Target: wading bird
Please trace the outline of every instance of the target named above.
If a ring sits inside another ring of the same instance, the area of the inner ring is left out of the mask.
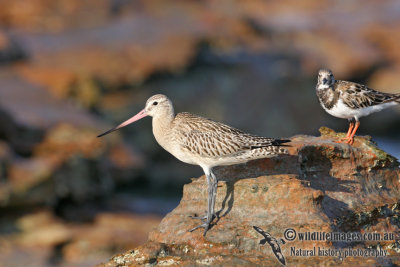
[[[400,94],[392,94],[380,92],[372,89],[364,85],[347,81],[337,80],[336,81],[331,71],[326,69],[320,69],[318,76],[318,82],[316,88],[316,93],[323,109],[331,115],[339,118],[348,119],[349,123],[349,128],[346,137],[340,140],[339,142],[345,142],[349,144],[353,144],[355,134],[360,125],[359,118],[363,117],[375,112],[381,111],[382,109],[396,105],[400,103]]]
[[[144,117],[148,116],[152,116],[152,128],[156,141],[166,150],[180,160],[186,163],[200,166],[203,170],[206,176],[208,185],[208,200],[207,215],[200,217],[193,217],[191,218],[201,219],[203,223],[189,231],[204,227],[204,236],[209,229],[211,222],[216,216],[214,211],[218,180],[211,169],[216,166],[227,165],[242,163],[255,159],[271,157],[288,152],[282,146],[291,140],[282,140],[262,137],[246,133],[221,123],[217,122],[185,112],[179,113],[175,115],[172,103],[165,95],[158,94],[149,98],[146,103],[145,108],[136,115],[112,129],[98,136],[100,137],[130,124]]]

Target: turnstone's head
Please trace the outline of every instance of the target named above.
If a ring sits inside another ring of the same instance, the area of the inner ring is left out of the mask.
[[[318,81],[317,88],[320,89],[325,89],[331,87],[335,82],[335,80],[331,70],[325,69],[320,69],[318,75]]]

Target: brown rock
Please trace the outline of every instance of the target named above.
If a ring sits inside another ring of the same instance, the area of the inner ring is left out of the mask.
[[[27,266],[42,266],[49,265],[49,260],[55,265],[61,261],[63,266],[92,266],[101,259],[106,259],[118,251],[125,250],[145,243],[147,239],[147,234],[150,230],[154,229],[161,219],[157,216],[141,215],[136,215],[114,212],[116,213],[98,213],[93,222],[81,224],[67,222],[58,217],[57,218],[49,208],[31,211],[27,214],[18,215],[10,213],[2,217],[1,225],[4,232],[5,224],[9,224],[8,228],[16,229],[0,238],[0,261],[3,266],[21,266],[26,263]]]
[[[258,0],[230,3],[228,9],[225,2],[193,1],[135,1],[134,3],[123,1],[32,0],[28,4],[19,0],[3,3],[0,12],[0,21],[12,28],[24,29],[21,39],[23,43],[28,45],[33,57],[23,72],[28,77],[47,85],[57,83],[56,87],[50,86],[48,90],[54,90],[56,95],[72,89],[65,86],[69,83],[71,73],[75,82],[86,78],[91,82],[98,80],[110,87],[139,83],[159,72],[167,72],[176,73],[188,67],[197,53],[198,44],[206,41],[216,53],[236,54],[238,50],[293,54],[298,54],[305,70],[314,75],[317,68],[323,65],[332,68],[337,75],[347,77],[358,72],[365,72],[385,61],[399,63],[399,55],[397,47],[399,18],[396,8],[396,0],[382,2],[377,0],[368,1],[362,5],[351,3],[323,3],[307,0],[300,3],[293,0],[284,5],[279,2],[266,4]],[[95,88],[89,98],[95,101],[98,88]],[[54,81],[53,77],[62,75],[60,82]],[[341,17],[333,24],[331,17]],[[49,70],[47,75],[43,70]]]
[[[9,200],[11,190],[11,186],[8,182],[7,179],[9,172],[10,166],[9,166],[12,159],[11,149],[10,148],[6,142],[0,141],[0,206],[2,206],[6,204]]]
[[[275,158],[252,161],[246,164],[217,168],[216,173],[219,183],[216,205],[219,217],[215,225],[203,236],[203,231],[197,230],[192,233],[187,231],[197,225],[199,221],[191,219],[188,215],[202,215],[206,208],[206,184],[202,176],[184,187],[183,197],[178,207],[166,216],[156,230],[150,233],[148,243],[124,254],[114,256],[108,263],[98,266],[135,266],[145,264],[165,264],[185,266],[209,265],[216,266],[266,266],[279,264],[268,245],[260,246],[261,235],[254,230],[252,226],[258,226],[279,240],[284,237],[284,229],[291,228],[298,232],[362,232],[397,233],[400,229],[398,204],[400,200],[400,173],[399,164],[395,159],[378,148],[368,137],[357,137],[354,146],[334,143],[345,134],[338,134],[327,128],[321,128],[322,137],[300,136],[293,136],[289,155]],[[327,241],[291,241],[286,238],[286,244],[280,244],[288,265],[306,266],[323,264],[327,266],[334,266],[342,263],[339,257],[303,257],[291,255],[291,247],[310,249],[317,247],[328,249],[337,249],[341,248],[362,249],[379,246],[388,251],[390,256],[379,258],[347,257],[343,259],[343,263],[349,265],[387,265],[399,263],[398,241],[335,242]]]
[[[59,98],[64,98],[69,96],[71,87],[74,83],[75,77],[73,73],[60,69],[55,68],[54,66],[50,68],[33,68],[28,65],[30,64],[20,64],[16,66],[16,70],[29,80],[34,83],[44,87],[43,88],[47,89],[51,88],[50,92],[55,96]]]
[[[74,238],[62,248],[64,258],[67,262],[76,263],[91,258],[95,259],[100,256],[109,255],[116,252],[116,251],[125,250],[133,246],[137,246],[146,242],[147,240],[147,233],[155,228],[160,221],[160,218],[153,216],[143,216],[128,214],[123,214],[104,213],[97,215],[93,224],[77,227],[74,232]]]
[[[17,226],[23,233],[18,236],[17,241],[20,246],[27,247],[53,247],[59,244],[66,242],[72,238],[72,232],[70,228],[69,228],[59,220],[55,218],[53,214],[48,211],[39,212],[27,215],[24,216],[17,221]]]
[[[98,158],[103,152],[104,154],[106,144],[95,137],[97,132],[94,129],[81,127],[77,127],[73,125],[65,123],[60,123],[49,131],[41,143],[36,146],[34,150],[34,155],[39,156],[44,156],[58,154],[65,158],[69,157],[73,154],[80,154],[87,158]],[[62,154],[57,152],[62,151]]]
[[[132,173],[144,163],[142,157],[134,151],[123,146],[118,135],[114,135],[107,139],[109,143],[96,137],[101,130],[108,128],[87,111],[61,99],[51,95],[41,87],[31,84],[9,69],[3,69],[0,74],[0,134],[8,142],[6,147],[2,142],[0,146],[0,190],[1,194],[0,205],[4,207],[11,206],[46,204],[56,201],[61,198],[70,196],[75,200],[80,201],[111,192],[114,184],[113,177],[121,173],[128,177],[132,178]]]
[[[391,93],[400,93],[400,89],[398,85],[400,84],[400,78],[398,74],[400,73],[400,64],[391,68],[386,68],[376,72],[370,79],[369,86],[370,87],[380,91]]]
[[[10,167],[8,179],[12,186],[13,190],[17,195],[26,193],[26,192],[50,178],[54,172],[56,168],[60,166],[60,161],[54,158],[42,158],[23,159],[13,162]]]
[[[56,32],[61,30],[61,29],[72,28],[83,25],[89,26],[92,25],[101,25],[107,19],[110,14],[109,8],[110,6],[109,1],[105,0],[94,1],[64,0],[51,1],[47,0],[34,0],[27,2],[18,0],[16,1],[3,1],[0,11],[0,22],[4,25],[12,26],[16,28],[32,31],[45,31]],[[87,15],[91,13],[91,17]]]
[[[19,42],[18,42],[11,36],[4,31],[0,29],[0,64],[9,63],[15,61],[21,60],[26,58],[26,54]]]
[[[85,30],[86,34],[80,32],[47,36],[47,42],[40,36],[30,36],[29,41],[32,45],[32,62],[22,67],[20,73],[30,80],[51,87],[47,88],[55,94],[77,94],[76,99],[81,100],[89,97],[78,95],[92,91],[94,101],[100,89],[96,81],[100,81],[102,87],[113,88],[130,84],[139,84],[155,73],[160,72],[177,73],[184,69],[195,55],[198,36],[192,36],[184,30],[168,28],[175,22],[171,21],[164,26],[160,20],[139,17],[130,20],[112,24],[105,28]],[[134,26],[148,23],[158,27],[166,28],[175,31],[166,36],[158,32],[145,32]],[[71,45],[65,46],[60,43],[60,47],[46,47],[47,43],[58,42],[62,43],[65,37]],[[103,36],[113,35],[113,41],[99,42],[97,38],[100,31]],[[63,80],[55,82],[53,74],[60,75]],[[55,71],[43,72],[43,70],[55,68]],[[187,28],[196,26],[188,24]],[[152,42],[145,41],[152,38]],[[56,87],[51,86],[56,83]]]
[[[85,197],[90,197],[97,194],[101,194],[112,190],[112,186],[109,170],[105,167],[100,165],[96,166],[91,163],[94,159],[100,159],[107,160],[108,146],[95,138],[97,131],[90,128],[83,128],[64,123],[60,124],[53,128],[49,129],[42,142],[35,146],[32,153],[33,157],[25,158],[13,158],[8,165],[8,171],[7,182],[3,186],[8,189],[7,194],[7,201],[2,202],[3,206],[28,205],[44,204],[69,195],[76,199],[80,200]],[[116,165],[115,170],[123,170],[126,169]],[[130,168],[133,168],[134,163],[131,164]]]
[[[129,168],[143,164],[143,162],[141,158],[140,158],[131,151],[126,144],[120,144],[122,145],[117,145],[110,150],[110,160],[114,166],[121,168]]]
[[[20,1],[5,4],[1,13],[11,28],[26,29],[17,35],[20,41],[30,52],[30,60],[15,69],[30,82],[43,86],[54,95],[64,98],[71,97],[84,107],[93,108],[115,121],[120,121],[111,115],[101,95],[135,86],[135,97],[148,92],[143,99],[147,99],[149,90],[158,92],[167,87],[177,87],[176,80],[188,80],[186,88],[207,87],[218,103],[218,94],[226,94],[230,96],[221,96],[239,111],[244,108],[249,109],[244,99],[251,103],[255,113],[265,112],[272,115],[264,106],[262,93],[272,97],[287,94],[283,99],[296,99],[300,106],[292,105],[293,110],[283,109],[275,113],[288,124],[258,129],[262,132],[272,128],[272,135],[286,135],[301,131],[311,133],[315,128],[309,120],[302,121],[303,116],[295,116],[291,114],[307,114],[318,111],[318,120],[333,125],[336,121],[323,113],[316,101],[309,101],[314,94],[315,77],[317,69],[321,67],[331,68],[339,79],[367,79],[369,75],[387,65],[396,66],[400,63],[397,48],[399,18],[395,0],[386,1],[370,0],[361,5],[337,2],[329,4],[308,0],[302,2],[292,1],[284,5],[279,2],[266,4],[258,0],[229,3],[204,1],[103,1],[91,5],[92,1],[34,0],[22,9]],[[187,77],[197,72],[189,67],[203,62],[231,67],[214,76],[206,71],[197,71],[206,77]],[[252,128],[251,121],[241,124],[234,112],[224,107],[219,109],[212,107],[216,118],[223,116],[228,121],[234,118],[240,128]],[[372,131],[382,118],[378,118],[367,131],[381,134],[396,128],[396,113],[385,121],[388,129]],[[188,97],[187,90],[167,88],[168,94]],[[158,82],[155,78],[161,73],[183,74]],[[200,107],[206,107],[211,104],[207,96],[199,100]],[[249,92],[245,98],[231,96],[240,93],[245,86]],[[209,95],[204,89],[193,94],[197,103],[200,94]],[[254,74],[258,72],[260,77],[245,77],[251,68]],[[139,86],[149,80],[154,84],[152,88]],[[254,95],[262,104],[257,104],[249,95]],[[267,122],[278,119],[269,114]],[[122,106],[126,100],[113,105]],[[279,83],[269,83],[274,79],[278,79]],[[282,92],[273,88],[286,88]],[[341,18],[332,22],[331,17]],[[256,79],[260,82],[256,84],[251,83]],[[241,69],[236,73],[231,69]],[[127,117],[128,107],[124,111]]]
[[[71,103],[65,102],[52,96],[42,88],[31,84],[9,69],[3,69],[0,73],[0,82],[2,85],[0,88],[0,133],[10,144],[17,153],[26,154],[30,154],[36,144],[40,142],[45,132],[49,129],[61,123],[68,123],[76,126],[97,129],[102,128],[102,123],[84,110],[75,106]]]

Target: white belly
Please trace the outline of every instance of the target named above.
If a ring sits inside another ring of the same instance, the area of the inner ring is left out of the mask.
[[[329,110],[325,108],[324,109],[331,115],[339,118],[348,119],[355,118],[357,119],[368,115],[372,113],[380,111],[388,107],[396,105],[398,103],[394,102],[386,103],[368,107],[359,109],[353,109],[344,104],[342,100],[340,98],[335,106],[334,106]]]
[[[249,159],[240,159],[233,157],[219,157],[219,158],[200,156],[191,153],[185,152],[184,152],[178,148],[171,151],[169,151],[169,152],[178,159],[183,162],[190,164],[210,167],[229,165],[237,164],[242,163],[249,161]]]

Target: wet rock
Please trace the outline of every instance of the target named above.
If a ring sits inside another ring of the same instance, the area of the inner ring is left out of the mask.
[[[1,248],[0,253],[0,261],[8,266],[20,266],[21,263],[29,262],[30,266],[58,265],[62,262],[64,266],[92,266],[100,259],[105,259],[116,252],[145,243],[149,231],[155,228],[162,218],[156,216],[136,215],[115,212],[111,213],[98,213],[93,221],[82,224],[78,224],[67,222],[60,218],[55,216],[51,210],[47,209],[41,209],[32,211],[26,214],[2,216],[2,232],[6,222],[11,225],[8,229],[13,229],[0,239]]]
[[[102,123],[86,112],[86,111],[75,106],[71,103],[65,102],[50,95],[42,88],[31,84],[9,69],[2,69],[0,72],[0,81],[2,85],[0,89],[0,135],[6,139],[17,153],[25,155],[31,154],[34,147],[42,139],[45,132],[56,125],[62,123],[69,123],[73,125],[95,129],[101,128]]]
[[[47,204],[55,205],[61,199],[67,198],[78,203],[98,197],[109,195],[114,189],[114,184],[125,177],[133,178],[132,173],[142,166],[143,162],[142,158],[132,150],[123,146],[116,140],[108,145],[95,137],[98,132],[94,129],[78,127],[68,124],[61,124],[48,131],[42,142],[35,146],[32,158],[16,158],[9,162],[7,179],[4,185],[8,190],[2,206],[13,206]],[[120,178],[114,181],[113,177]]]
[[[274,136],[287,136],[297,132],[315,133],[315,124],[339,125],[338,120],[326,115],[315,100],[315,77],[319,67],[331,67],[338,79],[349,79],[368,84],[370,78],[381,73],[388,65],[396,68],[390,72],[395,74],[399,64],[397,44],[399,18],[397,1],[369,1],[362,5],[351,3],[321,3],[307,0],[299,4],[295,0],[286,5],[279,3],[266,3],[257,0],[234,3],[201,1],[169,2],[104,0],[97,2],[68,1],[62,0],[52,1],[34,0],[22,9],[20,1],[5,4],[0,13],[0,20],[7,24],[30,53],[30,61],[13,67],[15,71],[33,84],[42,86],[58,98],[71,98],[82,107],[99,112],[113,122],[130,115],[138,99],[145,100],[153,93],[165,92],[173,99],[184,99],[189,103],[196,101],[201,111],[210,110],[203,115],[229,122],[236,121],[238,128],[254,130]],[[377,115],[359,130],[382,135],[388,132],[398,133],[398,114],[394,112]],[[110,109],[109,101],[104,100],[112,92],[127,92],[129,87],[134,94],[133,98],[113,102]],[[257,126],[257,122],[247,118],[264,113],[269,124],[264,126]],[[376,88],[396,92],[395,83],[386,81]],[[314,121],[305,119],[309,113],[318,114]],[[289,109],[279,104],[283,101],[293,103]],[[272,125],[277,120],[286,122]],[[162,77],[172,77],[170,82]],[[332,22],[331,17],[340,18]]]
[[[27,2],[16,0],[18,1],[6,1],[2,3],[2,7],[0,11],[0,23],[7,26],[25,30],[38,32],[45,31],[56,32],[63,29],[74,28],[81,26],[89,26],[100,25],[109,19],[111,4],[111,0],[89,1],[83,1],[74,0],[70,1],[62,0],[53,1],[43,0],[34,0]],[[90,11],[91,16],[87,16]]]
[[[26,59],[27,55],[26,53],[19,42],[13,37],[11,35],[0,29],[0,65],[1,65],[17,61],[22,61],[20,60]]]
[[[101,130],[107,127],[87,111],[73,104],[51,95],[42,88],[31,84],[9,69],[1,69],[0,74],[0,81],[2,85],[0,91],[0,136],[6,140],[9,146],[1,145],[0,174],[1,178],[0,189],[3,193],[0,203],[1,207],[26,205],[30,206],[47,204],[56,205],[60,199],[68,198],[79,203],[113,192],[114,184],[113,178],[122,174],[130,178],[134,177],[133,173],[143,165],[143,158],[136,152],[129,147],[125,147],[118,135],[108,138],[109,142],[95,138]]]
[[[374,46],[375,42],[386,28],[381,26],[383,22],[395,29],[397,17],[395,12],[385,13],[396,2],[389,1],[377,6],[373,1],[361,7],[350,6],[348,11],[344,13],[340,3],[328,6],[310,1],[305,5],[298,5],[294,0],[290,5],[284,6],[272,3],[267,4],[256,1],[237,3],[226,10],[224,3],[215,3],[188,1],[184,3],[173,3],[169,9],[155,1],[119,5],[125,10],[123,15],[115,17],[107,16],[110,11],[113,1],[102,1],[91,7],[92,16],[85,13],[88,3],[75,2],[68,4],[60,0],[59,5],[71,7],[60,10],[56,4],[46,5],[46,8],[31,8],[33,18],[41,17],[43,21],[33,19],[46,25],[47,16],[52,25],[63,25],[74,24],[74,20],[69,16],[84,16],[78,20],[80,24],[75,31],[62,26],[54,32],[31,23],[29,24],[45,34],[24,34],[21,39],[29,45],[33,60],[23,68],[23,72],[28,78],[43,84],[56,84],[52,74],[62,75],[63,79],[58,83],[57,88],[49,87],[57,92],[75,91],[69,82],[71,77],[78,83],[82,79],[87,79],[92,83],[100,80],[106,88],[138,84],[159,72],[178,73],[190,66],[197,55],[199,43],[207,43],[216,52],[222,55],[238,55],[238,51],[283,53],[288,54],[298,53],[307,73],[312,75],[321,64],[329,66],[340,76],[349,76],[356,71],[365,71],[379,63],[384,49]],[[349,11],[355,8],[361,8],[361,12],[374,18],[376,22],[370,25],[368,20],[361,20]],[[18,4],[5,5],[4,11],[13,10],[12,14],[16,16],[24,10],[14,9]],[[343,19],[333,28],[327,18],[340,15]],[[395,47],[395,39],[386,38],[388,46]],[[9,19],[10,24],[18,28],[18,24]],[[93,16],[93,23],[86,23]],[[318,24],[309,18],[317,18]],[[32,1],[41,6],[41,1]],[[183,16],[175,16],[177,11]],[[32,19],[23,14],[26,20]],[[359,49],[353,50],[355,44]],[[61,23],[53,22],[58,19]],[[45,70],[49,70],[47,76]]]
[[[8,176],[10,166],[9,166],[13,156],[10,148],[6,142],[0,141],[0,206],[2,206],[9,201],[10,194],[11,188],[7,178]]]
[[[180,74],[203,56],[198,48],[205,43],[217,54],[238,57],[242,51],[257,53],[279,53],[298,56],[302,65],[295,70],[314,76],[317,69],[322,66],[332,68],[337,75],[344,78],[367,76],[387,63],[400,65],[397,46],[398,34],[398,3],[393,0],[384,2],[370,1],[362,5],[351,3],[333,3],[329,5],[309,0],[299,4],[295,0],[286,5],[253,1],[230,3],[228,9],[225,2],[193,1],[178,2],[172,1],[166,6],[158,1],[134,1],[104,0],[92,2],[58,0],[54,1],[34,0],[28,4],[18,1],[4,3],[0,12],[0,21],[12,29],[18,29],[18,36],[31,53],[31,61],[22,67],[21,73],[32,81],[45,85],[57,95],[75,95],[78,100],[83,97],[82,104],[86,106],[96,105],[98,96],[104,88],[113,90],[142,82],[161,73]],[[277,67],[281,74],[287,73],[288,68],[283,65]],[[354,10],[363,15],[354,16]],[[332,22],[331,17],[341,18]],[[56,81],[55,76],[61,77],[60,81]],[[78,95],[84,91],[84,96]],[[83,87],[87,90],[78,90]]]
[[[182,199],[178,207],[166,216],[156,230],[152,231],[146,244],[125,253],[113,257],[109,262],[98,266],[127,266],[167,264],[185,266],[199,266],[203,265],[222,266],[240,266],[279,265],[268,244],[260,247],[259,242],[263,237],[252,228],[258,226],[278,240],[284,237],[284,229],[291,228],[298,232],[362,232],[396,233],[400,230],[399,211],[398,207],[400,200],[400,170],[398,161],[377,147],[369,137],[356,137],[354,146],[334,142],[345,135],[335,132],[327,128],[321,128],[321,137],[303,136],[293,136],[289,154],[272,159],[263,159],[229,167],[220,167],[215,170],[219,181],[216,209],[219,217],[204,238],[200,229],[191,233],[187,231],[197,225],[199,221],[191,219],[188,215],[202,215],[206,208],[207,189],[204,176],[194,180],[189,184],[185,185]],[[290,240],[286,235],[286,244],[281,244],[283,254],[288,264],[297,266],[351,264],[387,265],[399,263],[399,254],[395,248],[397,240],[383,241],[359,241],[347,242]],[[389,256],[380,258],[349,257],[342,259],[338,257],[300,257],[291,255],[291,247],[310,249],[317,247],[328,249],[350,248],[354,249],[381,248],[388,251]]]
[[[370,87],[375,89],[378,90],[390,93],[399,93],[399,89],[398,85],[400,81],[398,74],[400,70],[400,63],[399,65],[389,68],[384,68],[378,71],[371,76],[370,81]]]
[[[94,259],[108,255],[114,252],[129,249],[130,247],[145,243],[147,240],[147,233],[155,228],[161,219],[155,216],[141,216],[121,213],[117,214],[109,213],[103,213],[98,215],[97,215],[92,225],[83,226],[76,229],[74,237],[71,241],[62,248],[62,251],[66,262],[77,263],[90,258]]]
[[[43,211],[27,215],[24,216],[18,219],[17,224],[18,229],[24,234],[19,235],[17,239],[17,243],[21,246],[26,247],[52,247],[62,243],[66,242],[72,238],[72,231],[67,226],[63,224],[61,220],[55,218],[53,214],[48,211],[43,210]]]

